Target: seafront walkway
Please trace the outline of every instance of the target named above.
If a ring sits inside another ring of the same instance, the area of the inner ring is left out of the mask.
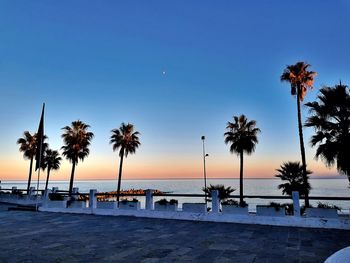
[[[118,217],[76,214],[18,211],[7,211],[8,205],[0,204],[0,262],[169,262],[322,262],[330,255],[340,249],[350,245],[350,230],[321,229],[269,226],[222,223],[140,218],[122,216]]]

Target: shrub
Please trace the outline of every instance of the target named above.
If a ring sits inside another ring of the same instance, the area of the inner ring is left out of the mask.
[[[157,203],[160,205],[165,205],[169,204],[171,205],[178,204],[178,200],[172,199],[169,201],[167,199],[163,198],[156,202]]]
[[[286,207],[284,206],[286,205],[275,202],[270,202],[269,206],[272,207],[277,211],[279,211],[282,207]]]
[[[334,209],[341,210],[341,207],[335,206],[337,205],[333,205],[326,203],[318,202],[317,207],[318,208],[330,208]]]
[[[60,194],[56,193],[50,193],[49,195],[49,199],[52,201],[62,201],[64,200],[64,196]]]
[[[223,205],[230,205],[240,207],[247,207],[248,205],[244,200],[242,204],[239,204],[239,202],[233,199],[229,199],[227,200],[226,200],[220,203]]]

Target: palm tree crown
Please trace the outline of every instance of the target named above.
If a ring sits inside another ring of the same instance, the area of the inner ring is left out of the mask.
[[[306,104],[310,111],[311,115],[307,120],[305,126],[310,127],[314,127],[316,134],[312,136],[311,141],[310,140],[312,146],[318,145],[316,153],[316,158],[320,157],[325,162],[327,166],[332,167],[336,162],[337,169],[340,173],[348,175],[349,181],[350,183],[350,101],[350,95],[346,86],[340,83],[333,88],[331,87],[323,87],[318,96],[318,101],[311,102]]]
[[[58,170],[60,167],[60,163],[62,159],[59,155],[58,151],[49,149],[46,149],[44,156],[43,168],[46,169],[46,168],[52,170]]]
[[[241,153],[245,153],[249,155],[255,151],[255,148],[258,141],[257,135],[260,131],[260,129],[255,127],[257,122],[254,120],[248,121],[245,115],[238,116],[233,116],[234,122],[228,122],[226,127],[227,131],[224,135],[226,144],[230,144],[230,152],[235,153],[239,155]]]
[[[279,185],[277,189],[282,189],[282,194],[288,195],[292,195],[293,190],[294,191],[298,191],[301,196],[305,196],[305,194],[309,193],[311,187],[309,183],[305,184],[304,183],[303,172],[303,168],[301,164],[300,166],[300,162],[286,162],[281,165],[279,169],[275,169],[278,173],[275,177],[279,178],[283,181],[287,181],[287,182]],[[308,170],[307,171],[307,175],[311,174],[312,172]]]
[[[281,76],[281,81],[286,81],[290,83],[291,85],[291,95],[295,96],[296,94],[301,102],[304,98],[308,89],[311,89],[313,85],[315,76],[317,75],[317,73],[313,71],[308,71],[310,64],[303,62],[298,62],[294,65],[288,65]]]
[[[128,123],[129,124],[122,123],[119,129],[114,129],[112,130],[112,134],[110,142],[111,143],[113,147],[113,151],[120,149],[119,154],[120,158],[123,154],[126,158],[130,152],[130,154],[131,154],[135,153],[140,144],[138,134],[139,136],[140,132],[134,131],[134,127],[132,124]]]
[[[25,131],[23,135],[24,135],[23,137],[18,139],[16,143],[20,145],[20,149],[19,147],[20,152],[23,152],[23,157],[30,160],[31,158],[35,156],[36,152],[36,144],[37,146],[36,134],[32,135],[29,131]]]
[[[63,132],[62,137],[65,145],[62,146],[63,154],[67,159],[76,164],[78,163],[79,159],[82,161],[89,155],[89,146],[94,135],[92,132],[87,131],[90,126],[86,124],[79,120],[72,122],[71,126],[67,126],[63,128]]]

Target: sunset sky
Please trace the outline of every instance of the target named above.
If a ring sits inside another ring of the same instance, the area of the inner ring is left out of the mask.
[[[110,131],[122,122],[131,122],[140,133],[141,146],[135,155],[129,155],[124,164],[124,178],[193,178],[202,176],[202,135],[206,135],[208,177],[231,178],[239,176],[239,158],[229,153],[223,137],[226,124],[235,115],[244,114],[250,119],[255,119],[262,132],[255,153],[245,159],[245,177],[273,177],[281,162],[300,160],[297,126],[296,101],[290,94],[290,86],[278,80],[285,66],[301,60],[312,64],[311,69],[318,72],[313,91],[308,92],[305,102],[314,100],[321,86],[340,83],[350,84],[350,1],[331,1],[188,1],[30,1],[0,0],[0,180],[26,179],[28,175],[29,161],[23,159],[16,141],[26,129],[34,133],[38,127],[42,103],[46,102],[45,129],[52,150],[62,147],[61,128],[78,119],[88,123],[95,136],[92,142],[90,156],[76,167],[76,179],[111,179],[117,177],[119,159],[109,143]],[[322,162],[313,160],[315,151],[307,144],[313,132],[309,127],[305,132],[308,167],[317,175],[337,175],[336,169],[327,169]],[[51,180],[69,180],[71,164],[65,159],[60,171],[52,173]],[[303,107],[303,116],[307,117],[307,109]]]

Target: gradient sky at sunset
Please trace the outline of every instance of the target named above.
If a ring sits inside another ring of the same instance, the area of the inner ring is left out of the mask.
[[[202,176],[201,135],[206,135],[208,177],[238,177],[239,163],[237,156],[230,154],[223,138],[226,124],[233,116],[243,113],[250,119],[255,119],[262,132],[255,153],[245,159],[245,177],[272,177],[281,162],[300,159],[297,129],[296,101],[290,94],[288,83],[280,83],[279,78],[285,66],[301,60],[307,61],[318,74],[314,90],[307,94],[306,101],[314,100],[320,86],[337,84],[341,80],[350,85],[350,1],[339,1],[188,1],[30,1],[0,0],[0,180],[27,178],[29,163],[23,159],[16,142],[25,129],[35,133],[38,126],[42,102],[46,103],[45,129],[51,148],[58,149],[62,146],[61,129],[77,118],[89,124],[94,135],[90,156],[76,168],[76,179],[99,179],[116,178],[119,159],[109,144],[110,130],[119,126],[122,121],[133,123],[141,135],[141,146],[136,155],[128,156],[125,162],[124,178],[190,178]],[[317,175],[335,175],[337,170],[326,168],[322,162],[313,160],[315,150],[306,145],[309,168]],[[69,178],[70,164],[64,159],[61,171],[53,173],[51,179],[64,180]],[[305,129],[305,142],[309,141],[313,130]],[[304,107],[304,117],[308,113]]]

